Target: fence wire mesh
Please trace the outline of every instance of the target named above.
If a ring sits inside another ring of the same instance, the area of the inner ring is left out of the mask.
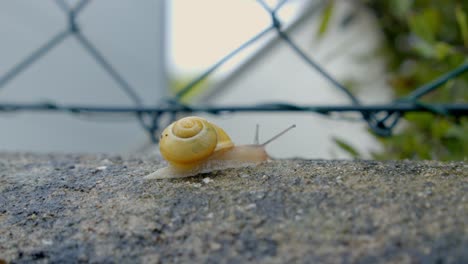
[[[134,117],[148,134],[153,142],[157,142],[156,131],[160,128],[162,117],[167,114],[174,118],[177,113],[198,113],[202,112],[217,115],[240,112],[309,112],[328,116],[334,113],[351,112],[359,113],[361,121],[366,122],[371,131],[381,136],[391,136],[396,125],[407,112],[426,112],[438,115],[459,117],[468,115],[468,104],[463,103],[451,104],[445,104],[425,103],[419,99],[425,95],[441,87],[446,83],[468,71],[468,61],[433,81],[417,88],[409,94],[386,104],[372,105],[363,105],[350,90],[329,74],[321,65],[316,62],[302,50],[283,28],[282,22],[277,15],[280,10],[289,0],[280,0],[276,6],[271,7],[263,0],[256,0],[271,17],[271,24],[237,48],[226,55],[178,91],[172,98],[168,98],[165,102],[153,107],[144,107],[141,98],[135,90],[81,31],[79,26],[76,22],[76,18],[85,8],[91,0],[81,0],[74,7],[70,7],[64,0],[55,0],[58,7],[68,15],[68,26],[65,30],[58,33],[47,42],[0,76],[0,89],[4,88],[10,81],[18,76],[26,69],[64,41],[67,37],[75,37],[78,42],[108,74],[133,102],[134,106],[109,107],[104,105],[63,105],[57,102],[37,103],[0,103],[0,112],[30,111],[37,112],[42,111],[70,113],[74,115],[107,114],[130,115]],[[299,105],[287,103],[279,103],[259,104],[248,106],[227,106],[189,105],[181,101],[182,97],[191,91],[202,81],[243,50],[262,39],[272,31],[302,60],[314,71],[331,83],[333,87],[349,98],[351,105],[329,105],[325,106],[309,105]],[[318,1],[315,8],[320,8],[322,2]]]

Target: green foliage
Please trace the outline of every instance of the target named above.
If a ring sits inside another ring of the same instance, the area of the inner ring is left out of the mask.
[[[352,146],[348,143],[341,139],[334,137],[333,136],[333,140],[338,147],[339,147],[352,157],[352,158],[357,159],[361,157],[361,154]]]
[[[432,81],[441,75],[468,61],[468,1],[452,0],[397,0],[391,1],[369,0],[361,0],[359,4],[365,6],[374,13],[385,39],[381,48],[390,75],[389,82],[397,98],[406,95],[418,87]],[[387,138],[377,138],[383,144],[383,151],[372,155],[377,159],[420,159],[463,160],[468,158],[468,117],[457,119],[451,117],[437,116],[430,114],[407,114],[403,126],[397,130],[394,136]],[[428,103],[435,102],[444,103],[468,103],[468,73],[460,77],[447,83],[437,90],[421,98],[421,102]],[[354,157],[348,146],[338,141],[338,145]]]
[[[460,30],[463,40],[465,46],[468,47],[468,25],[467,16],[465,12],[463,11],[461,6],[459,5],[457,5],[455,11],[457,22],[460,28]]]
[[[320,25],[318,29],[317,35],[319,38],[323,36],[326,32],[328,28],[330,20],[331,20],[334,8],[334,1],[332,0],[330,1],[328,1],[326,5],[322,14],[321,21]]]
[[[376,14],[381,28],[387,41],[384,44],[384,55],[388,62],[388,68],[391,74],[390,83],[398,97],[407,94],[416,88],[435,79],[442,74],[451,70],[467,60],[468,56],[468,35],[467,18],[468,2],[452,0],[440,1],[422,0],[416,1],[365,1],[366,5]],[[462,160],[468,158],[468,118],[457,119],[429,114],[407,114],[405,118],[405,126],[392,137],[379,139],[384,148],[383,152],[373,154],[376,159],[427,159],[450,160]],[[449,82],[440,89],[424,97],[423,102],[442,102],[459,103],[468,101],[468,77],[466,73],[457,79]]]
[[[192,99],[201,94],[209,87],[209,84],[208,77],[197,84],[186,94],[180,99],[184,103],[189,103]],[[185,88],[187,84],[191,82],[195,78],[192,76],[180,76],[176,77],[172,77],[170,80],[170,93],[175,94]]]

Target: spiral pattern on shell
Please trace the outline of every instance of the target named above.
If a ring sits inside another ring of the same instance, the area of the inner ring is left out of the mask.
[[[202,162],[204,160],[210,157],[214,152],[232,148],[233,144],[230,138],[222,129],[202,118],[198,117],[185,117],[169,125],[162,133],[160,143],[160,150],[163,157],[172,164],[177,165],[184,165]]]

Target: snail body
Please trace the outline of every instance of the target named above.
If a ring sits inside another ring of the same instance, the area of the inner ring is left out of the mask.
[[[160,151],[165,160],[168,162],[168,166],[160,169],[146,176],[145,179],[158,179],[179,178],[192,176],[203,173],[230,168],[246,167],[258,164],[271,159],[264,148],[272,139],[263,144],[255,144],[235,146],[231,139],[223,129],[212,123],[202,118],[193,116],[183,118],[169,125],[162,133],[160,139]],[[277,136],[286,132],[284,131]]]

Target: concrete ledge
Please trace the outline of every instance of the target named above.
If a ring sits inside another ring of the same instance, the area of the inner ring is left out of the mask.
[[[264,164],[254,168],[235,169],[179,180],[145,181],[141,178],[161,165],[155,158],[127,157],[100,155],[41,155],[2,153],[0,157],[0,262],[28,262],[34,260],[49,262],[68,262],[72,261],[105,262],[113,261],[154,263],[161,262],[245,263],[251,262],[286,263],[326,262],[461,263],[468,261],[468,166],[467,162],[408,162],[282,160]]]

